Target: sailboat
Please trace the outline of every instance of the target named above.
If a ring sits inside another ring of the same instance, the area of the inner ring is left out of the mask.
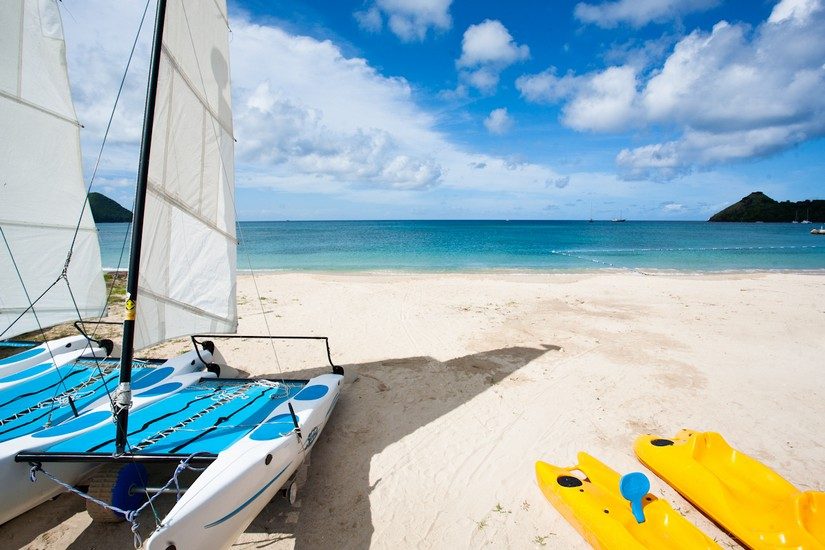
[[[622,217],[622,213],[620,210],[620,215],[618,218],[614,218],[610,221],[615,222],[626,222],[626,219]]]
[[[5,3],[0,32],[4,38],[3,65],[7,70],[0,71],[0,117],[5,131],[0,163],[3,180],[0,189],[0,338],[10,338],[67,321],[101,316],[105,310],[106,298],[97,233],[86,199],[81,166],[79,127],[70,93],[58,6],[53,2],[17,1]],[[107,388],[115,388],[117,360],[107,358],[115,347],[110,340],[95,340],[82,333],[37,344],[18,341],[5,342],[19,353],[0,359],[0,476],[9,471],[16,453],[23,449],[20,438],[73,417],[88,409],[110,402]],[[136,376],[147,388],[165,381],[151,365],[142,363]],[[197,368],[189,363],[163,371],[170,375]],[[0,523],[10,517],[0,504]],[[15,498],[10,486],[2,483],[6,495]]]
[[[151,501],[177,484],[179,471],[197,466],[204,469],[157,526],[145,547],[228,547],[278,490],[295,489],[294,476],[318,439],[340,395],[344,369],[333,365],[326,337],[309,337],[325,341],[332,372],[306,380],[219,378],[221,367],[211,364],[215,344],[203,340],[236,332],[234,183],[232,121],[229,78],[228,23],[225,0],[158,0],[136,194],[118,389],[110,404],[92,408],[56,425],[15,439],[24,448],[14,456],[15,464],[0,467],[4,491],[0,498],[0,523],[77,483],[93,468],[103,465],[90,483],[88,508],[95,519],[127,518],[131,521]],[[134,350],[188,333],[194,345],[192,364],[209,366],[209,370],[179,374],[155,386],[143,386],[135,375]],[[164,487],[148,487],[145,464],[169,464],[170,480]]]
[[[60,14],[56,2],[21,0],[6,3],[0,31],[8,41],[3,55],[13,69],[0,73],[0,116],[7,131],[0,162],[4,176],[0,204],[0,337],[8,338],[66,321],[99,317],[105,312],[106,296],[96,229],[86,199],[81,166],[79,128],[69,88]],[[90,338],[76,321],[80,333],[40,343],[5,341],[20,352],[0,360],[0,484],[5,488],[0,498],[0,524],[47,498],[45,486],[24,481],[26,466],[13,462],[18,452],[34,446],[35,434],[109,404],[118,380],[119,360],[109,357],[115,345],[109,340]],[[137,361],[132,388],[140,393],[139,404],[148,404],[175,390],[195,383],[207,373],[212,351],[203,347],[168,361]]]

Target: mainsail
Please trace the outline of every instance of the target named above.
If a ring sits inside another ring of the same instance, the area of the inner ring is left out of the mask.
[[[139,274],[135,344],[136,349],[176,336],[201,332],[235,332],[237,324],[235,279],[236,249],[234,198],[234,146],[228,62],[228,22],[225,2],[221,0],[195,3],[176,0],[167,3],[165,29],[163,35],[150,159]]]
[[[0,144],[0,329],[0,334],[5,338],[54,324],[83,317],[97,317],[102,313],[106,298],[96,229],[88,206],[84,207],[86,191],[83,185],[79,129],[70,93],[61,20],[56,2],[47,0],[0,0],[0,119],[3,123]],[[28,311],[29,305],[54,284],[62,274],[79,219],[80,223],[67,272],[71,293],[65,281],[59,281]]]

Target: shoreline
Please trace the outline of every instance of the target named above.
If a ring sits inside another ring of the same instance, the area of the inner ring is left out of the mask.
[[[474,275],[497,274],[528,275],[590,275],[605,274],[638,273],[642,271],[648,275],[725,275],[776,274],[825,275],[825,268],[798,269],[775,268],[712,270],[683,270],[659,268],[628,268],[612,267],[610,268],[595,268],[587,270],[575,269],[568,270],[539,268],[533,269],[505,268],[495,269],[480,268],[476,270],[447,270],[439,271],[427,270],[393,269],[380,270],[358,269],[349,270],[343,269],[314,270],[310,269],[303,270],[288,268],[237,269],[237,276],[295,274],[320,275],[406,275]],[[105,268],[101,270],[107,274],[115,273],[122,274],[128,274],[128,269]]]

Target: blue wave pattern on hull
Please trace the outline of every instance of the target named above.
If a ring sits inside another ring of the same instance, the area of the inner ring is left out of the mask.
[[[318,399],[324,396],[328,391],[328,387],[324,385],[312,385],[304,388],[295,398],[296,400],[305,401],[309,401]]]
[[[31,349],[23,351],[16,354],[6,358],[0,360],[0,366],[11,364],[18,362],[24,359],[27,359],[42,353],[45,355],[46,351],[39,349]],[[13,343],[4,343],[3,346],[6,347],[18,347]]]
[[[204,526],[204,528],[210,528],[220,524],[233,517],[236,515],[250,504],[257,498],[276,481],[280,478],[283,473],[293,464],[291,462],[281,470],[266,484],[257,492],[237,508],[228,514],[219,519]]]
[[[267,421],[255,430],[250,436],[251,440],[261,441],[275,439],[287,434],[294,430],[295,426],[291,414],[280,414]]]
[[[257,427],[277,407],[300,392],[306,382],[287,381],[276,384],[245,380],[216,380],[204,379],[198,383],[133,412],[129,418],[128,450],[134,453],[187,456],[193,453],[218,454]],[[111,454],[115,451],[115,425],[107,424],[50,447],[45,451],[52,452]]]
[[[42,373],[53,367],[53,363],[49,362],[38,364],[24,369],[18,372],[2,378],[0,378],[0,383],[8,383],[28,378]]]
[[[68,401],[68,396],[72,397],[76,409],[81,412],[116,388],[118,377],[117,369],[118,359],[100,359],[96,361],[90,360],[80,360],[60,368],[60,372],[54,371],[17,386],[0,391],[0,442],[36,432],[49,425],[54,426],[74,417],[74,413]],[[139,387],[144,387],[159,380],[173,372],[171,368],[155,368],[136,361],[133,372],[133,384]],[[163,375],[158,379],[158,373]]]

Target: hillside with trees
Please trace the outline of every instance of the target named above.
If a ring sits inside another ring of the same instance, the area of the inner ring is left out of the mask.
[[[795,202],[787,201],[779,202],[758,191],[750,194],[734,204],[711,216],[709,222],[764,222],[787,223],[805,220],[818,223],[825,222],[825,200],[808,200]]]

